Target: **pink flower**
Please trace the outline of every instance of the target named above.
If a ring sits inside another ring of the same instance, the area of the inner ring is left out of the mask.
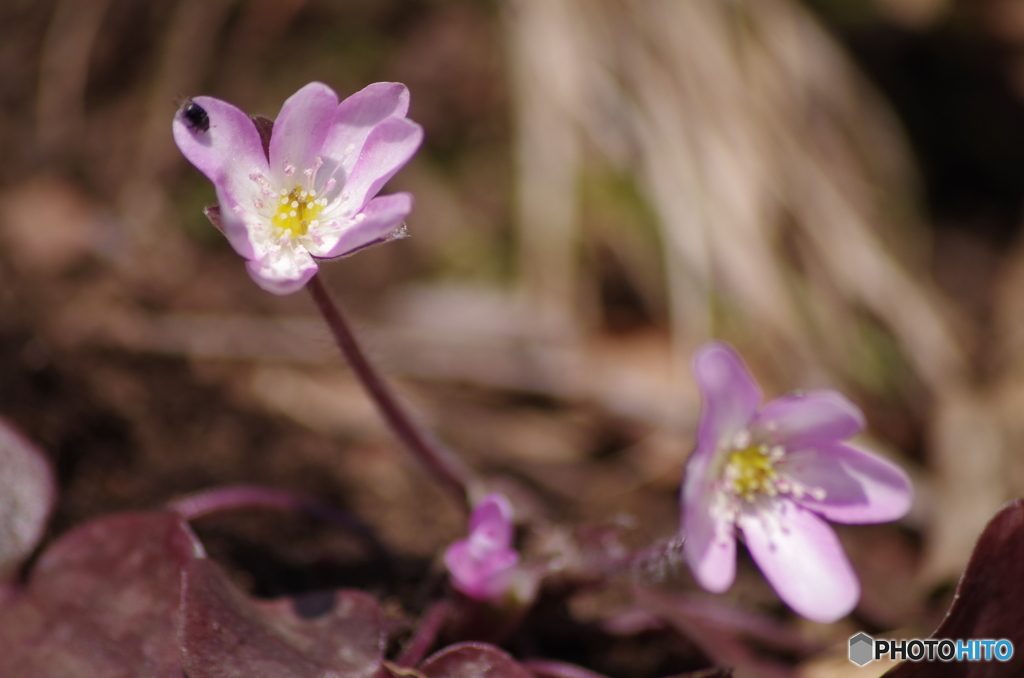
[[[705,402],[699,424],[697,446],[688,462],[682,493],[682,522],[685,536],[684,553],[694,575],[703,588],[716,593],[726,591],[734,580],[736,563],[736,526],[742,534],[748,549],[781,599],[801,615],[826,624],[850,613],[860,597],[859,583],[835,533],[824,519],[848,524],[885,522],[901,518],[910,508],[912,492],[908,478],[900,468],[870,452],[844,441],[864,429],[861,410],[836,391],[822,390],[778,398],[761,407],[762,393],[738,355],[724,343],[709,343],[701,348],[694,359],[694,372]]]
[[[445,563],[450,573],[452,586],[473,599],[498,602],[511,591],[519,556],[511,546],[513,537],[512,510],[506,497],[498,492],[487,495],[475,508],[470,518],[469,536],[450,545],[445,553]]]
[[[284,103],[272,131],[267,151],[251,118],[232,104],[204,95],[187,102],[173,119],[173,135],[184,156],[214,183],[220,208],[221,227],[234,249],[247,260],[248,271],[259,287],[276,294],[288,294],[301,288],[318,270],[314,258],[340,257],[372,243],[400,234],[413,202],[411,194],[399,193],[374,198],[383,185],[412,157],[422,141],[422,129],[405,117],[410,102],[406,87],[397,83],[375,83],[339,103],[336,93],[324,84],[314,82],[303,87]]]

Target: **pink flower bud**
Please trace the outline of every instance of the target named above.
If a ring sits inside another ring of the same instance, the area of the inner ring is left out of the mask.
[[[509,593],[519,558],[518,554],[512,547],[513,530],[511,505],[504,495],[497,493],[488,494],[475,508],[470,518],[469,535],[449,546],[445,553],[445,563],[450,573],[453,586],[469,597],[483,601],[498,601]]]

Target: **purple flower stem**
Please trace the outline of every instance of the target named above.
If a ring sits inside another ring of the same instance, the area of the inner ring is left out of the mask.
[[[251,485],[234,485],[214,488],[193,493],[169,503],[167,507],[189,521],[224,511],[257,506],[295,512],[302,512],[341,526],[351,531],[361,538],[374,557],[387,558],[388,551],[370,528],[353,516],[341,510],[284,490]]]
[[[414,455],[420,459],[439,481],[453,491],[464,504],[468,501],[467,486],[472,478],[471,473],[452,453],[427,437],[425,433],[411,418],[400,404],[388,386],[367,359],[339,308],[318,276],[314,275],[306,285],[318,308],[335,338],[336,343],[394,433]]]
[[[743,641],[742,637],[754,637],[753,628],[762,624],[747,625],[743,617],[755,618],[753,614],[744,615],[739,609],[733,614],[709,614],[708,610],[695,605],[685,596],[643,587],[635,587],[633,592],[635,603],[665,621],[700,647],[706,656],[718,665],[736,667],[745,675],[757,675],[766,678],[793,678],[794,672],[780,661],[756,653]],[[778,648],[791,647],[790,643],[800,643],[795,638],[781,639],[777,637],[761,638],[771,647]],[[736,628],[738,623],[744,628]]]
[[[523,666],[538,678],[607,678],[603,675],[573,664],[555,660],[537,659],[529,659],[520,662]]]
[[[768,617],[734,605],[720,599],[682,593],[673,597],[674,610],[680,614],[696,620],[701,624],[725,629],[787,651],[808,655],[822,649],[800,634]],[[621,562],[630,566],[639,596],[645,600],[657,599],[650,592],[650,586],[667,576],[673,576],[686,568],[682,537],[678,535],[672,538],[661,540],[644,549],[633,554],[630,559]],[[648,606],[641,605],[641,608],[653,613],[658,617],[662,616]],[[608,572],[617,572],[614,567]]]
[[[439,634],[449,616],[451,609],[451,603],[446,600],[440,600],[431,604],[423,615],[413,635],[395,660],[395,664],[401,667],[414,667],[420,664],[436,641]]]
[[[676,610],[706,627],[717,627],[777,649],[803,656],[808,656],[824,649],[821,645],[810,640],[790,626],[785,625],[767,616],[719,600],[697,595],[679,594],[675,599]]]

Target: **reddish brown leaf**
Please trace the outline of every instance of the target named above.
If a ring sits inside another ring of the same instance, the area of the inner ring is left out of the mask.
[[[954,600],[944,620],[931,636],[939,639],[1004,638],[1013,642],[1015,653],[1010,662],[904,662],[885,674],[886,678],[992,678],[1024,675],[1024,573],[1024,500],[1016,500],[1007,504],[989,523],[979,538],[958,585]]]
[[[532,678],[531,673],[499,648],[484,643],[474,642],[467,642],[453,645],[436,653],[423,662],[419,670],[428,678]]]
[[[122,514],[99,519],[74,530],[50,547],[38,563],[26,589],[6,604],[0,619],[0,675],[39,678],[182,678],[178,631],[180,573],[184,564],[201,554],[201,547],[180,517],[170,512]]]
[[[180,516],[170,512],[113,515],[87,524],[58,541],[41,558],[25,591],[15,593],[0,616],[0,676],[43,678],[182,678],[186,669],[190,678],[241,676],[251,678],[368,678],[379,673],[385,639],[381,610],[374,599],[360,592],[336,592],[332,611],[315,619],[301,619],[289,601],[255,602],[233,586],[215,563],[203,557],[202,548]]]
[[[182,649],[184,664],[190,678],[364,678],[380,674],[385,639],[382,611],[372,596],[356,591],[337,591],[332,611],[314,619],[301,619],[295,614],[289,601],[255,603],[230,583],[214,562],[198,559],[188,565],[185,572],[182,601],[183,618]]]

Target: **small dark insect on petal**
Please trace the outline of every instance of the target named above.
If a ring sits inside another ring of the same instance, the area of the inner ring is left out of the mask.
[[[209,117],[205,109],[204,109],[189,98],[180,109],[181,116],[189,127],[196,132],[207,132],[210,126]]]

